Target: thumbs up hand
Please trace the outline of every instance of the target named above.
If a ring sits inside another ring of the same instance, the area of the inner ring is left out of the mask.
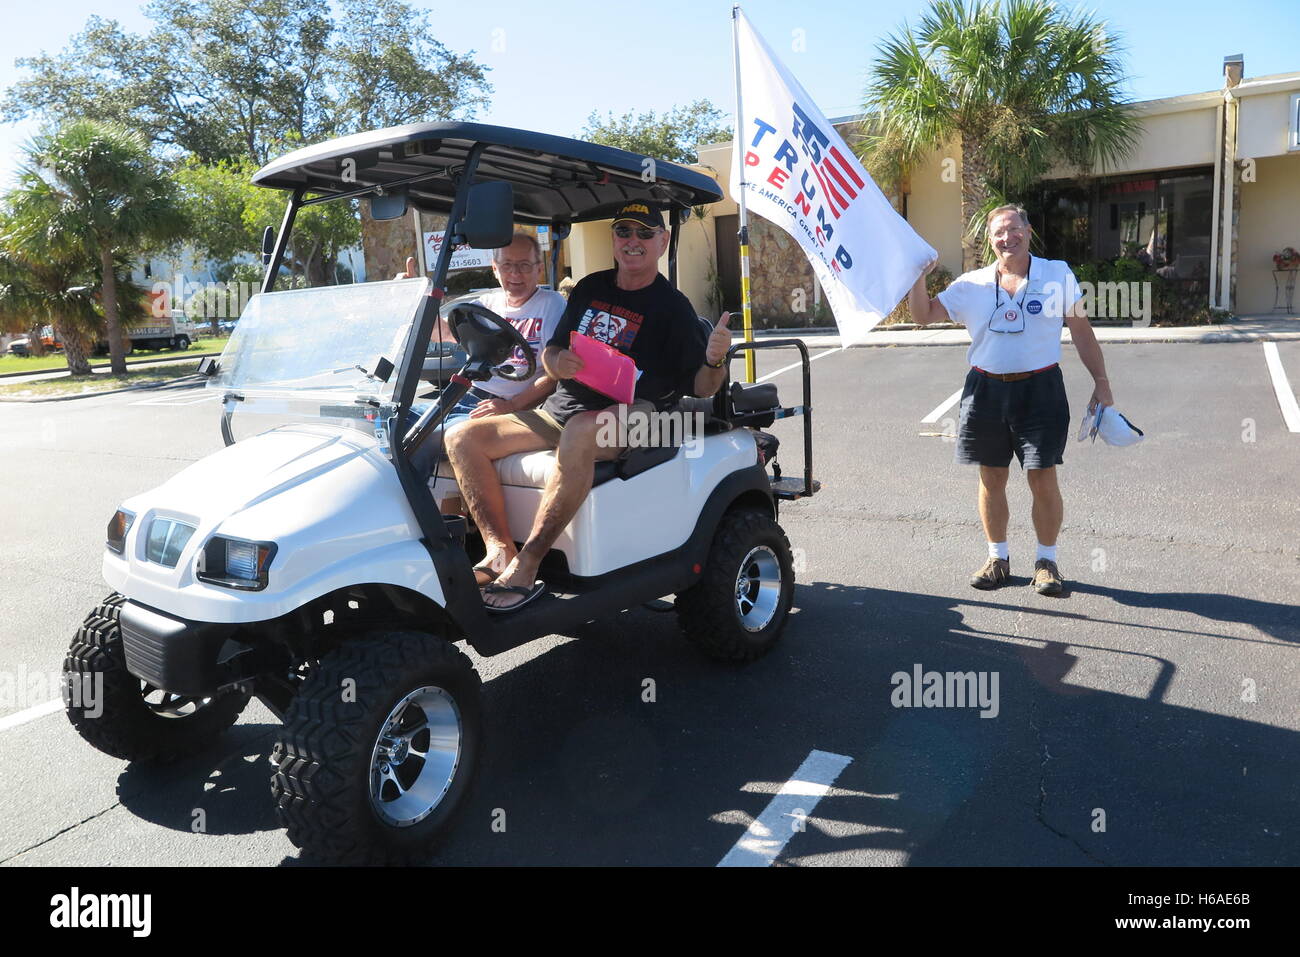
[[[414,257],[407,257],[405,265],[405,271],[397,273],[394,277],[395,280],[414,278],[417,276],[417,265]]]
[[[705,361],[709,364],[715,366],[722,361],[731,345],[731,332],[728,326],[731,314],[725,311],[719,319],[710,335],[706,349]]]

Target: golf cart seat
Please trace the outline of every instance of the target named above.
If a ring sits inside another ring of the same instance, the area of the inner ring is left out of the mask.
[[[544,488],[555,466],[555,450],[541,450],[510,455],[494,462],[503,486],[540,489]],[[593,488],[616,479],[626,480],[673,459],[681,451],[679,447],[668,446],[633,450],[620,460],[596,462]],[[448,461],[444,457],[438,464],[435,479],[455,481],[454,473]]]

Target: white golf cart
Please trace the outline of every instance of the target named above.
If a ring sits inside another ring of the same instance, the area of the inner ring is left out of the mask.
[[[487,656],[671,595],[686,637],[712,658],[749,661],[772,648],[786,622],[794,585],[789,544],[777,521],[779,501],[813,494],[807,352],[794,340],[764,343],[799,347],[804,360],[803,404],[783,408],[771,386],[726,387],[710,400],[682,400],[706,422],[691,452],[670,444],[597,465],[593,491],[541,568],[549,594],[508,617],[487,615],[470,566],[482,543],[460,517],[443,517],[436,502],[451,484],[440,470],[427,485],[411,466],[411,454],[440,438],[440,420],[473,383],[513,368],[500,365],[523,340],[510,324],[478,305],[452,305],[448,320],[468,360],[413,425],[411,413],[454,245],[507,246],[516,223],[547,224],[562,238],[574,222],[606,218],[620,204],[639,198],[669,210],[673,229],[669,268],[674,282],[677,229],[689,208],[721,198],[713,180],[661,161],[652,182],[643,180],[644,158],[620,150],[523,131],[466,123],[435,123],[361,134],[296,151],[263,168],[253,182],[292,192],[281,229],[264,244],[266,275],[220,358],[201,367],[222,399],[224,448],[121,506],[110,522],[102,573],[113,591],[79,628],[64,663],[69,683],[103,677],[95,712],[68,704],[71,723],[97,749],[128,760],[172,759],[198,751],[234,722],[254,694],[284,722],[273,752],[272,792],[291,841],[321,859],[410,859],[426,852],[466,799],[481,744],[479,680],[458,640]],[[448,233],[430,278],[275,292],[273,287],[297,211],[307,204],[363,197],[376,218],[400,217],[411,206],[449,216]],[[554,458],[542,451],[498,462],[515,537],[526,536]],[[767,473],[752,426],[805,414],[803,481]]]

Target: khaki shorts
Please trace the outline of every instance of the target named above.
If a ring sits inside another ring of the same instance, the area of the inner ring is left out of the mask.
[[[563,427],[553,416],[542,408],[537,408],[511,413],[508,417],[523,425],[545,440],[551,448],[557,447]],[[643,436],[649,437],[651,430],[631,428],[637,417],[657,412],[654,403],[640,398],[626,407],[627,433],[622,437],[631,440],[622,444],[629,448],[650,447],[650,443],[636,441]],[[616,413],[618,405],[610,405],[608,411]]]

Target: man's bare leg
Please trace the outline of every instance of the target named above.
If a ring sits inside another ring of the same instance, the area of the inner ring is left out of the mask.
[[[981,465],[979,469],[980,484],[978,500],[980,517],[988,542],[1007,542],[1009,511],[1006,495],[1009,467],[989,467]]]
[[[461,495],[485,542],[487,553],[482,565],[500,571],[515,557],[516,550],[509,528],[503,490],[493,461],[515,453],[545,449],[550,443],[523,424],[505,417],[488,417],[468,422],[451,433],[446,440],[447,453],[455,472]]]
[[[597,438],[600,428],[598,413],[579,413],[566,423],[556,453],[556,467],[549,478],[529,537],[498,578],[497,584],[504,587],[512,586],[531,587],[536,580],[539,565],[558,537],[574,516],[591,490],[595,461],[614,459],[622,452],[621,447],[598,445]],[[520,601],[520,595],[507,593],[485,595],[485,603],[494,607],[507,607]]]
[[[1039,543],[1049,547],[1055,545],[1063,522],[1063,501],[1059,487],[1055,467],[1027,470],[1028,483],[1032,496],[1032,519]]]

